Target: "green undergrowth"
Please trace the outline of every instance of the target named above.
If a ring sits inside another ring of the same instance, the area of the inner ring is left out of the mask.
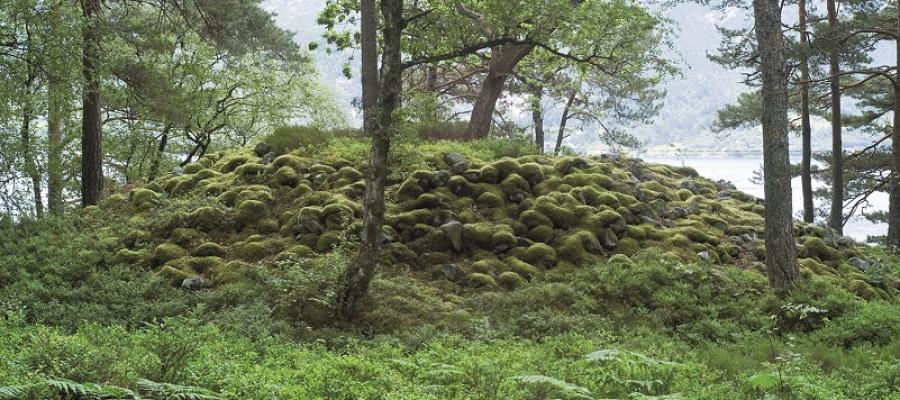
[[[355,251],[361,214],[362,172],[368,149],[364,140],[330,139],[317,146],[297,147],[289,141],[274,142],[292,153],[259,155],[252,148],[207,155],[182,172],[110,197],[101,205],[66,218],[0,223],[0,398],[62,398],[49,382],[95,383],[140,392],[144,380],[200,388],[227,399],[597,399],[620,398],[753,399],[898,398],[900,344],[899,261],[883,248],[858,245],[814,225],[795,225],[803,281],[783,298],[769,291],[763,261],[761,204],[750,196],[698,176],[690,169],[649,164],[631,159],[537,156],[520,144],[501,141],[400,143],[389,182],[385,252],[360,318],[350,323],[333,322],[331,306],[340,274]],[[28,387],[4,397],[4,387]]]

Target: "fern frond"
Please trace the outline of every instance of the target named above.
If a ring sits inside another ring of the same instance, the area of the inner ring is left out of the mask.
[[[20,398],[24,396],[24,392],[36,385],[30,384],[24,385],[0,386],[0,400],[12,400]]]
[[[591,391],[587,388],[574,384],[555,378],[543,375],[521,375],[512,377],[512,379],[528,385],[537,385],[550,387],[556,389],[561,395],[570,398],[589,400],[594,400]]]
[[[149,394],[156,395],[169,400],[221,400],[218,394],[209,390],[197,387],[183,385],[179,385],[167,383],[159,383],[144,379],[139,379],[137,383],[141,390]]]

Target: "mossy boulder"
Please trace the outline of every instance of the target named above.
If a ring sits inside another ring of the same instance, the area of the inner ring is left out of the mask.
[[[543,243],[535,243],[527,248],[520,256],[521,260],[532,265],[544,268],[549,268],[554,267],[558,259],[556,250],[552,247]]]
[[[173,260],[183,257],[187,254],[187,251],[182,247],[172,243],[162,243],[155,247],[151,253],[151,260],[154,265],[161,265]]]
[[[275,171],[274,178],[276,182],[283,186],[292,187],[296,186],[299,183],[300,179],[293,167],[287,166],[279,168]]]
[[[227,251],[225,247],[213,242],[205,242],[196,247],[192,253],[195,256],[203,257],[210,256],[223,257]]]
[[[137,188],[129,191],[129,201],[137,208],[141,210],[149,209],[157,205],[161,200],[161,195],[154,191],[144,188]]]
[[[336,247],[340,245],[344,240],[344,238],[341,231],[327,231],[320,235],[316,243],[315,248],[316,252],[323,253],[327,253],[331,251]]]
[[[505,261],[509,268],[509,270],[516,273],[527,280],[532,280],[536,278],[540,275],[540,271],[538,268],[515,257],[508,257]]]
[[[465,284],[468,286],[478,288],[497,288],[498,286],[494,278],[488,275],[481,273],[472,273],[465,277]]]
[[[258,200],[245,200],[237,205],[237,221],[242,226],[252,225],[256,222],[261,220],[267,217],[269,213],[269,208],[267,204]]]
[[[117,251],[113,257],[112,262],[115,264],[130,265],[128,266],[140,265],[144,264],[148,260],[148,255],[146,251],[140,250],[121,249]]]
[[[803,255],[814,258],[820,261],[827,262],[835,262],[840,261],[843,257],[839,251],[825,243],[823,239],[816,237],[807,237],[802,244],[802,248],[799,252]]]
[[[525,286],[528,282],[522,276],[515,272],[511,271],[507,271],[500,274],[498,278],[499,284],[503,287],[510,290],[514,290],[521,287]]]
[[[195,209],[189,216],[188,223],[195,228],[206,231],[220,229],[227,223],[226,212],[217,207],[209,206],[205,206]]]

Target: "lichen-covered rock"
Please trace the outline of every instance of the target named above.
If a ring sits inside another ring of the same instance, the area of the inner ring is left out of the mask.
[[[279,168],[275,171],[274,177],[276,181],[281,185],[285,186],[292,187],[296,186],[299,182],[300,178],[292,167],[288,166],[284,166]]]
[[[593,234],[588,231],[579,230],[560,239],[557,253],[559,258],[571,262],[577,266],[582,266],[595,263],[599,260],[596,255],[602,253],[604,248]]]
[[[463,224],[456,220],[452,220],[440,226],[441,231],[443,232],[447,239],[451,244],[454,250],[458,252],[462,249],[463,240]]]
[[[137,188],[129,191],[129,200],[137,209],[145,210],[153,207],[159,203],[162,197],[157,192],[143,188]]]
[[[827,245],[823,239],[816,237],[807,237],[803,242],[800,251],[802,257],[803,254],[823,262],[833,262],[841,260],[843,258],[839,251],[836,249]]]

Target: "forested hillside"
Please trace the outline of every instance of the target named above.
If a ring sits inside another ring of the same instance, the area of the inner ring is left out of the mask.
[[[718,130],[762,127],[764,199],[742,192],[731,182],[707,179],[692,168],[646,162],[635,154],[643,144],[635,130],[658,117],[667,95],[665,83],[679,75],[674,26],[657,8],[624,0],[458,1],[359,0],[279,1],[319,39],[301,43],[257,1],[0,0],[0,229],[0,399],[900,399],[900,147],[884,117],[900,104],[878,94],[879,83],[892,82],[892,70],[868,71],[869,80],[843,82],[840,67],[862,67],[876,42],[887,41],[900,27],[881,25],[896,4],[868,3],[811,24],[780,18],[781,4],[770,0],[752,2],[754,31],[729,31],[718,63],[754,71],[745,83],[755,89],[718,113]],[[889,233],[863,244],[841,234],[868,194],[890,192]],[[861,153],[843,154],[841,115],[828,113],[845,93],[870,102],[863,116],[847,115],[843,122],[884,135]],[[828,119],[834,152],[815,155],[827,166],[813,171],[810,136],[801,134],[802,165],[790,165],[791,123]],[[793,219],[790,179],[804,179],[804,198],[811,201],[810,178],[826,182],[815,194],[832,200],[828,211],[803,209],[803,221]],[[846,49],[817,38],[799,50],[790,40],[793,28],[839,37]],[[593,125],[604,150],[590,153],[575,133]],[[344,80],[316,70],[323,62],[341,66]],[[811,69],[793,79],[795,61]],[[696,99],[685,104],[715,104],[723,99]]]

